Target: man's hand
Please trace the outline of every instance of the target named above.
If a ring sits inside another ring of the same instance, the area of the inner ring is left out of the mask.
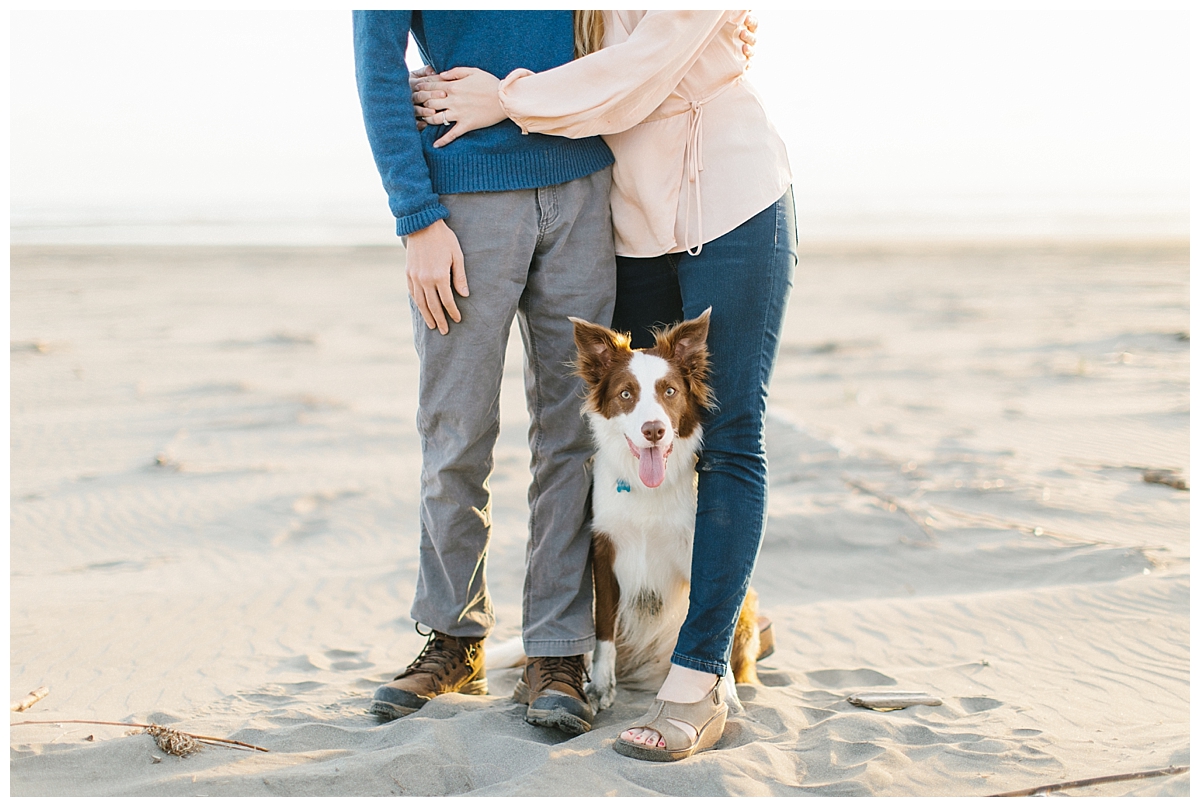
[[[463,254],[456,235],[442,219],[429,226],[408,236],[406,255],[406,278],[410,295],[416,303],[428,328],[437,328],[443,336],[449,332],[447,316],[456,323],[461,321],[461,316],[454,299],[453,291],[464,297],[469,295]]]
[[[505,120],[508,116],[500,105],[498,91],[500,79],[478,68],[458,67],[432,77],[418,80],[412,97],[415,114],[431,125],[456,124],[433,143],[434,147],[441,148],[467,132],[488,127]]]
[[[425,65],[415,70],[410,72],[409,77],[410,92],[415,92],[418,84],[420,80],[437,74],[430,65]],[[419,115],[415,117],[418,131],[423,131],[427,124],[423,121]]]

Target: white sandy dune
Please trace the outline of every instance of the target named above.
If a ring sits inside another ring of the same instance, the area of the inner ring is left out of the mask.
[[[528,726],[510,696],[516,671],[493,671],[490,697],[442,696],[413,716],[383,724],[367,712],[372,690],[400,670],[423,644],[407,615],[416,572],[419,442],[414,430],[416,365],[399,249],[14,247],[11,265],[11,388],[10,699],[45,685],[51,694],[11,720],[156,722],[266,747],[269,753],[213,747],[181,759],[120,727],[61,723],[10,728],[12,795],[980,795],[1189,764],[1189,491],[1143,480],[1155,468],[1189,480],[1189,293],[1187,244],[804,250],[772,393],[770,520],[754,583],[777,629],[779,651],[762,665],[763,686],[739,688],[746,712],[733,716],[717,749],[673,765],[636,762],[612,752],[613,738],[648,705],[648,695],[626,695],[583,737]],[[518,633],[528,479],[518,341],[513,341],[502,404],[503,427],[494,476],[494,543],[488,567],[502,638]],[[1188,795],[1187,772],[1062,791],[1071,795]],[[887,689],[931,692],[944,704],[877,713],[848,704],[848,694]]]

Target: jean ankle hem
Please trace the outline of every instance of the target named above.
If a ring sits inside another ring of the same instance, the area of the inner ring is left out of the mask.
[[[697,659],[677,653],[674,653],[671,658],[671,663],[685,668],[708,673],[723,677],[727,671],[727,666],[723,663],[715,663]]]

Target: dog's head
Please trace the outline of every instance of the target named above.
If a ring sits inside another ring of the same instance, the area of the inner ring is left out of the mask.
[[[712,394],[707,382],[709,365],[706,342],[711,308],[698,317],[657,332],[655,346],[645,351],[631,349],[629,336],[573,317],[578,358],[575,368],[587,385],[586,408],[623,432],[629,450],[637,460],[639,478],[648,487],[658,487],[665,478],[666,462],[676,438],[689,438],[699,427],[703,411],[713,405]]]

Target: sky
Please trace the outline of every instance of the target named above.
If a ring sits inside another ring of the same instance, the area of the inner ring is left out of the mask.
[[[796,11],[760,10],[760,40],[750,74],[784,140],[792,162],[802,237],[809,239],[1002,236],[1187,235],[1190,163],[1189,17],[1185,11]],[[354,83],[349,12],[140,12],[13,12],[10,16],[10,199],[13,240],[200,240],[367,243],[394,239],[386,202],[366,141]]]

